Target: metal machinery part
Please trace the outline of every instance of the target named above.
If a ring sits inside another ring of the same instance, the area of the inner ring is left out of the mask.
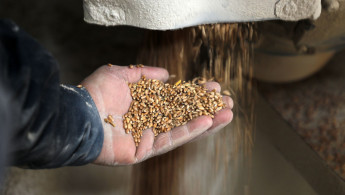
[[[118,25],[127,25],[150,29],[161,30],[168,30],[181,28],[203,24],[217,23],[242,22],[268,20],[280,20],[295,21],[309,18],[314,19],[318,18],[321,12],[321,0],[187,0],[129,0],[84,0],[84,18],[86,22],[109,26]]]
[[[290,82],[300,80],[322,69],[338,50],[345,48],[345,0],[322,0],[322,12],[320,16],[317,20],[303,20],[294,22],[278,21],[270,21],[258,23],[258,29],[260,32],[260,41],[256,46],[255,57],[254,76],[260,80],[271,82]]]

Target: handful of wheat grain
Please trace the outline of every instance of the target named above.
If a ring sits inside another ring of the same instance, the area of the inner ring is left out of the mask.
[[[131,132],[137,147],[145,129],[151,128],[155,136],[161,133],[169,131],[173,128],[186,124],[189,121],[201,115],[206,115],[214,118],[215,113],[225,107],[225,105],[220,94],[214,90],[208,91],[203,85],[199,85],[194,82],[179,81],[174,84],[165,84],[159,80],[147,79],[143,76],[137,83],[128,83],[133,100],[131,103],[129,110],[123,117],[124,128],[127,134]]]

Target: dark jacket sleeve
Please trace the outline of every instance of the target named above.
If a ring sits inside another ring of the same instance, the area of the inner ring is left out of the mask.
[[[0,120],[1,135],[0,142],[7,139],[7,144],[0,144],[0,161],[11,159],[7,162],[12,165],[30,168],[52,168],[71,165],[81,165],[86,164],[95,160],[101,151],[103,140],[103,130],[102,123],[95,105],[91,97],[86,89],[72,86],[60,85],[58,65],[51,55],[46,51],[39,44],[12,22],[8,20],[0,20],[0,112],[2,112]],[[7,153],[5,157],[1,159],[5,152]]]

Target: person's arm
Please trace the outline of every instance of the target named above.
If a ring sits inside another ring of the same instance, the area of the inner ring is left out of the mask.
[[[32,38],[24,32],[12,22],[8,20],[0,20],[0,102],[1,116],[0,118],[1,134],[8,134],[2,136],[0,142],[7,141],[7,145],[1,145],[2,155],[6,152],[11,159],[8,163],[12,165],[30,168],[52,168],[71,165],[82,165],[94,161],[98,156],[101,150],[103,142],[103,130],[102,123],[95,105],[91,97],[85,88],[79,88],[71,86],[60,85],[58,64],[50,54]]]
[[[177,127],[166,133],[162,133],[156,137],[150,129],[145,130],[139,146],[136,148],[132,135],[124,132],[122,116],[127,112],[132,101],[128,83],[136,82],[144,75],[148,78],[165,81],[169,78],[169,74],[165,69],[154,67],[132,68],[117,66],[102,66],[83,81],[82,83],[85,88],[78,88],[59,84],[58,66],[54,59],[31,38],[9,21],[0,21],[0,93],[0,102],[0,109],[5,111],[5,118],[0,118],[0,123],[5,125],[1,130],[12,134],[12,138],[6,150],[12,158],[12,165],[33,168],[51,168],[72,165],[81,165],[91,162],[104,165],[124,165],[137,163],[154,156],[162,154],[191,141],[216,132],[231,121],[233,116],[231,110],[233,103],[230,97],[223,96],[226,107],[218,112],[213,119],[209,116],[201,116],[192,120],[183,126]],[[115,127],[105,123],[101,118],[105,118],[109,114],[114,116]],[[205,85],[210,90],[215,89],[219,92],[221,86],[213,81]]]

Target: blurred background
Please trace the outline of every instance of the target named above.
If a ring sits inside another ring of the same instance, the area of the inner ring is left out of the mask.
[[[340,135],[344,128],[339,122],[333,126],[326,126],[332,122],[328,113],[333,113],[332,117],[342,122],[345,108],[341,103],[345,84],[343,77],[345,73],[344,65],[345,59],[345,52],[340,45],[331,51],[332,55],[327,55],[323,64],[327,64],[321,71],[316,74],[312,71],[306,75],[311,77],[302,76],[297,79],[292,77],[294,83],[286,84],[271,84],[272,76],[260,74],[262,82],[258,82],[258,93],[256,103],[256,122],[254,147],[250,166],[238,166],[238,175],[230,177],[238,194],[256,194],[260,195],[291,194],[345,194],[345,189],[342,174],[345,169],[344,154],[342,150],[337,148],[344,141]],[[83,21],[82,1],[54,0],[47,1],[43,0],[1,0],[0,5],[0,17],[11,19],[43,45],[58,60],[61,70],[61,83],[76,85],[101,65],[109,63],[121,65],[135,64],[140,47],[143,42],[146,30],[127,26],[106,27],[88,24]],[[20,194],[34,195],[43,194],[130,194],[134,187],[131,166],[115,167],[103,167],[92,165],[80,167],[69,167],[50,170],[26,170],[13,167],[8,168],[5,185],[1,187],[0,193],[5,195]],[[257,59],[263,64],[270,62],[278,63],[281,61],[268,60],[267,55],[275,55],[291,56],[310,53],[313,47],[319,48],[310,44],[313,40],[307,40],[302,44],[285,44],[273,44],[276,36],[286,37],[290,40],[296,40],[286,34],[272,33],[266,29],[282,27],[284,29],[296,29],[302,23],[263,22],[258,25],[263,35],[262,40],[257,47]],[[337,129],[333,139],[328,137],[321,152],[321,134],[330,135],[330,131]],[[278,75],[269,66],[260,69]],[[336,44],[345,38],[334,34]],[[344,28],[345,24],[338,22],[339,28]],[[324,21],[333,22],[327,15]],[[249,175],[245,179],[241,179],[239,175]],[[273,48],[277,45],[288,49]],[[308,105],[315,105],[317,101],[322,102],[313,107]],[[217,190],[212,194],[220,194]],[[329,100],[323,100],[326,95]],[[310,112],[311,117],[305,117]],[[289,61],[291,65],[296,61]],[[315,94],[322,94],[318,98]]]

